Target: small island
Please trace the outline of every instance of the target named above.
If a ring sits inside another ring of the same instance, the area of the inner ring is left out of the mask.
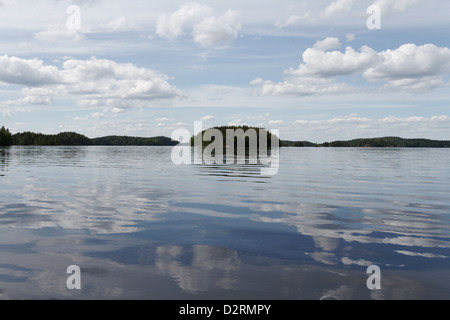
[[[200,133],[195,136],[191,137],[190,143],[193,147],[197,139],[201,139],[203,148],[204,147],[211,142],[207,139],[204,138],[208,136],[207,133],[214,130],[221,135],[223,140],[222,143],[224,147],[231,146],[231,141],[228,141],[228,139],[233,139],[235,150],[239,141],[245,142],[247,146],[251,138],[255,138],[256,144],[259,149],[259,139],[260,135],[265,135],[265,140],[269,149],[271,148],[272,143],[278,143],[278,146],[282,144],[281,140],[270,132],[263,128],[258,127],[244,126],[221,126],[219,127],[215,127],[204,130]],[[227,137],[227,133],[231,133],[230,138]]]

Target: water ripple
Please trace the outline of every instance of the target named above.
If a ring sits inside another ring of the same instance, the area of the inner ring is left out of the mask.
[[[35,296],[67,297],[68,293],[54,279],[65,280],[66,275],[57,273],[71,264],[81,263],[93,296],[132,297],[134,292],[156,298],[165,292],[166,296],[186,298],[214,293],[222,297],[249,297],[257,291],[259,297],[319,298],[328,295],[340,298],[356,296],[365,288],[365,282],[356,283],[359,274],[370,264],[377,264],[385,270],[421,273],[421,280],[409,277],[410,273],[401,273],[402,277],[386,275],[383,285],[391,289],[380,293],[381,297],[427,296],[431,286],[439,297],[445,297],[443,284],[435,280],[435,276],[447,277],[450,269],[450,181],[449,150],[286,148],[281,150],[279,173],[273,176],[261,176],[259,165],[175,165],[170,161],[171,147],[13,147],[0,150],[0,297],[12,297],[14,292],[28,292]],[[394,291],[399,282],[410,287],[410,291]],[[125,279],[112,287],[104,285],[113,279]],[[305,287],[313,279],[320,279],[315,283]]]

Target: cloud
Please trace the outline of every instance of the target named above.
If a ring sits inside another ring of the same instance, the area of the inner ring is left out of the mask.
[[[234,10],[229,10],[221,16],[217,17],[213,16],[212,9],[208,6],[195,3],[188,3],[181,6],[180,9],[169,15],[166,14],[159,17],[156,29],[156,33],[161,37],[170,39],[174,39],[184,35],[190,30],[194,42],[199,44],[204,47],[209,47],[226,43],[237,38],[239,32],[241,28],[241,24],[238,19],[239,13]]]
[[[21,101],[25,104],[42,105],[49,105],[53,103],[53,96],[55,95],[55,91],[45,88],[23,88],[22,91],[24,97]]]
[[[297,5],[291,4],[285,7],[289,9],[289,13],[283,18],[279,19],[274,23],[276,27],[281,28],[300,26],[313,26],[328,25],[334,29],[338,26],[343,26],[347,27],[351,24],[355,27],[361,26],[362,21],[368,18],[366,10],[372,5],[379,7],[382,15],[382,19],[391,20],[395,19],[395,25],[403,28],[408,24],[416,24],[410,27],[417,27],[417,19],[420,19],[421,24],[430,22],[435,26],[440,23],[435,19],[441,19],[441,13],[431,7],[435,4],[429,1],[413,0],[377,0],[365,1],[345,0],[311,1],[306,4],[307,1],[298,1]],[[415,16],[409,16],[402,14],[410,10]],[[420,3],[424,4],[421,7],[416,5]],[[280,8],[284,8],[280,2]],[[392,21],[390,26],[393,26]]]
[[[241,119],[236,119],[231,121],[227,124],[230,126],[243,126],[248,125]]]
[[[157,118],[156,117],[155,122],[166,122],[173,121],[173,119],[170,119],[166,117],[162,118]]]
[[[297,120],[296,119],[295,124],[306,125],[326,125],[347,124],[356,124],[367,123],[371,120],[368,118],[362,117],[356,114],[352,114],[348,116],[340,116],[327,120],[308,121],[304,120]]]
[[[160,16],[157,23],[156,32],[159,36],[172,39],[180,36],[184,34],[186,28],[192,28],[195,24],[204,19],[210,16],[212,9],[205,5],[201,5],[197,3],[191,3],[193,2],[182,5],[178,10],[173,13],[169,15],[163,14],[165,15]]]
[[[340,13],[348,13],[353,7],[354,0],[337,0],[332,2],[324,8],[316,8],[314,11],[313,8],[318,5],[310,5],[308,10],[301,14],[293,14],[283,21],[279,21],[275,22],[275,26],[282,28],[295,26],[302,25],[315,25],[321,22],[334,18],[338,17]],[[304,7],[303,10],[307,10]]]
[[[264,79],[263,79],[259,77],[257,78],[256,78],[250,81],[249,83],[252,85],[259,85],[264,83]]]
[[[418,3],[422,0],[375,0],[372,5],[375,5],[380,7],[382,13],[385,14],[389,15],[389,13],[396,12],[404,12],[407,8],[407,7]]]
[[[323,40],[318,40],[313,47],[313,49],[323,51],[331,49],[336,49],[340,48],[341,44],[338,38],[328,37]]]
[[[95,112],[91,114],[91,117],[94,119],[98,119],[103,118],[106,116],[103,113],[99,112]]]
[[[215,17],[210,17],[202,21],[194,26],[193,31],[193,37],[194,41],[198,43],[204,47],[210,47],[215,45],[222,44],[226,43],[237,38],[239,30],[241,29],[241,25],[238,19],[239,14],[237,11],[229,10],[223,15],[217,18]]]
[[[345,52],[335,51],[328,51],[316,48],[317,44],[316,43],[315,47],[306,49],[303,54],[303,64],[300,65],[298,69],[291,69],[285,72],[288,74],[298,76],[331,77],[356,74],[360,73],[377,62],[378,56],[374,50],[366,46],[362,47],[359,52],[350,47],[346,47]],[[337,45],[336,41],[332,39],[330,40],[325,39],[318,47],[322,46],[327,50],[326,46]]]
[[[263,82],[261,93],[264,95],[286,95],[307,96],[316,95],[343,94],[352,92],[354,89],[343,83],[335,83],[332,79],[299,77],[300,78],[291,78],[282,82],[275,82],[268,80]]]
[[[11,84],[22,85],[32,87],[37,87],[46,85],[59,83],[61,80],[61,76],[57,67],[44,65],[43,61],[38,59],[23,59],[16,57],[10,57],[6,55],[0,57],[0,82],[7,84]]]
[[[398,136],[406,138],[418,138],[427,137],[432,139],[447,136],[450,132],[450,117],[447,115],[437,115],[429,117],[423,117],[417,116],[405,117],[387,116],[374,119],[361,116],[357,114],[352,114],[344,116],[337,116],[330,119],[318,120],[297,120],[292,123],[296,131],[300,131],[304,137],[315,137],[322,140],[319,142],[344,139],[351,139],[369,137],[369,138],[387,136]]]
[[[355,34],[349,33],[347,34],[346,35],[346,40],[347,42],[351,42],[351,41],[355,40],[356,37]]]
[[[134,31],[139,29],[137,25],[132,21],[129,20],[124,17],[119,17],[117,18],[112,20],[106,23],[100,25],[100,29],[104,32],[117,32]]]
[[[274,24],[279,28],[283,28],[288,27],[301,25],[299,24],[309,21],[310,17],[310,11],[306,12],[301,15],[291,15],[283,22],[278,21]]]
[[[405,44],[395,50],[388,50],[378,53],[380,62],[366,69],[363,75],[368,81],[386,81],[391,86],[427,91],[435,87],[442,85],[442,80],[440,76],[446,74],[450,69],[450,48],[440,48],[432,44],[427,44],[420,46],[413,44]]]
[[[336,0],[326,7],[324,11],[322,12],[321,17],[325,19],[327,19],[341,12],[347,12],[351,9],[353,2],[353,0]]]
[[[107,105],[117,107],[126,107],[131,100],[151,101],[151,100],[177,97],[180,93],[176,88],[168,83],[168,76],[149,69],[141,68],[129,63],[118,63],[111,60],[92,58],[88,60],[66,60],[63,65],[62,73],[66,84],[65,87],[71,94],[80,95],[89,100],[98,102],[98,104]]]
[[[116,114],[124,112],[126,110],[119,108],[116,107],[112,108],[111,112],[114,114]]]
[[[52,98],[56,93],[78,99],[79,104],[86,106],[106,106],[116,111],[135,106],[143,107],[156,100],[177,98],[181,96],[181,92],[168,82],[168,76],[153,70],[139,67],[130,63],[118,63],[112,60],[92,58],[86,60],[70,59],[63,62],[62,68],[44,64],[42,60],[34,59],[27,60],[15,57],[2,56],[0,60],[0,82],[6,85],[12,84],[24,86],[23,93],[26,98],[16,101],[20,104],[48,104],[52,102]]]
[[[368,82],[377,82],[384,83],[384,88],[389,89],[393,88],[415,93],[426,92],[446,84],[442,78],[450,72],[450,49],[438,47],[432,44],[418,46],[414,44],[405,44],[394,50],[376,51],[367,46],[362,46],[358,52],[350,46],[346,47],[344,52],[331,50],[339,47],[341,42],[336,38],[327,38],[321,41],[317,41],[313,47],[305,50],[302,55],[303,63],[296,69],[290,68],[284,72],[288,77],[284,82],[275,82],[258,78],[249,83],[256,85],[261,85],[263,94],[293,94],[297,95],[334,94],[356,92],[357,88],[349,86],[346,82],[337,82],[337,77],[345,77],[360,76]]]
[[[252,116],[247,116],[247,119],[252,120],[260,121],[263,120],[268,120],[268,116],[269,117],[272,115],[269,113],[265,113],[264,115]]]
[[[179,287],[184,291],[194,293],[210,291],[212,287],[216,287],[229,290],[236,289],[237,278],[235,280],[236,272],[240,269],[241,262],[236,252],[227,248],[202,245],[195,245],[190,248],[184,248],[179,246],[167,245],[156,248],[156,263],[157,271],[165,275],[169,275],[175,279]],[[191,254],[190,263],[184,263],[182,257]]]
[[[84,35],[79,30],[67,28],[65,25],[61,25],[55,24],[57,25],[50,25],[47,30],[38,32],[34,35],[34,39],[45,42],[54,42],[65,41],[78,42],[84,39]]]
[[[271,125],[280,125],[284,123],[284,121],[282,120],[272,120],[268,121],[268,124]]]
[[[199,120],[204,121],[215,121],[216,119],[215,117],[211,115],[208,115],[203,117]]]

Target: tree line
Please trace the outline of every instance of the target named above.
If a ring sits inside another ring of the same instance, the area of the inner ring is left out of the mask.
[[[18,133],[13,135],[8,129],[3,126],[0,130],[0,146],[9,146],[13,145],[24,146],[88,146],[92,145],[99,146],[176,146],[179,142],[163,136],[149,138],[121,136],[109,136],[91,139],[84,135],[73,132],[65,132],[53,135],[29,132]],[[418,139],[406,139],[398,137],[367,138],[344,141],[335,141],[318,144],[307,141],[295,141],[281,140],[277,137],[280,147],[371,147],[375,148],[383,147],[406,148],[450,148],[450,141],[442,140]],[[227,129],[233,129],[236,133],[240,132],[244,134],[249,129],[254,129],[258,137],[261,133],[267,135],[267,140],[268,146],[270,149],[271,137],[271,133],[262,128],[243,126],[223,126],[221,127],[216,127],[222,134],[225,143]],[[235,148],[237,141],[241,138],[238,133],[235,137]],[[193,144],[195,137],[191,137],[191,144]],[[202,141],[204,147],[209,142]],[[244,137],[247,143],[250,137]]]
[[[160,137],[147,138],[139,137],[117,136],[107,136],[105,137],[95,138],[91,140],[93,145],[102,146],[173,146],[178,144],[179,142],[171,140],[171,138],[159,136]]]
[[[369,147],[376,148],[383,147],[406,148],[450,148],[450,141],[439,140],[421,139],[407,139],[396,137],[383,137],[381,138],[355,139],[347,141],[340,141],[326,142],[318,146],[329,147]]]
[[[0,130],[0,146],[9,146],[13,145],[20,146],[173,146],[178,144],[180,142],[173,141],[169,138],[163,137],[144,138],[140,137],[114,136],[110,136],[91,139],[84,135],[73,132],[66,132],[55,134],[47,134],[28,132],[17,133],[13,135],[4,126]]]
[[[87,146],[93,144],[91,140],[87,137],[83,135],[73,132],[65,132],[54,135],[50,134],[46,134],[27,132],[23,132],[12,135],[12,144],[20,146]]]

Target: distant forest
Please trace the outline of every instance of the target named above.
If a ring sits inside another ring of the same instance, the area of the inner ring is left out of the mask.
[[[73,132],[65,132],[54,135],[48,135],[39,133],[25,132],[11,135],[7,129],[2,128],[0,132],[0,146],[8,146],[12,145],[23,146],[173,146],[178,144],[178,142],[166,137],[143,138],[139,137],[113,136],[104,137],[91,139],[83,135]]]
[[[9,146],[13,145],[22,146],[176,146],[179,142],[163,136],[149,138],[121,136],[109,136],[91,139],[81,134],[73,132],[65,132],[53,135],[49,135],[38,133],[27,132],[19,133],[13,135],[7,128],[3,127],[0,130],[0,146]],[[307,141],[298,141],[280,140],[280,147],[360,147],[367,147],[378,148],[382,147],[405,148],[450,148],[450,141],[442,140],[418,139],[406,139],[398,137],[384,137],[380,138],[372,138],[356,139],[345,141],[339,141],[327,142],[319,144]],[[218,127],[224,134],[226,129],[241,129],[245,130],[251,127]],[[271,134],[266,132],[269,145]],[[261,128],[256,128],[259,135],[259,130],[265,130]]]
[[[174,146],[180,143],[178,141],[174,141],[170,138],[161,136],[157,137],[149,138],[136,137],[118,136],[109,136],[105,137],[91,139],[93,145],[102,146]]]
[[[92,140],[87,137],[83,135],[72,132],[67,132],[61,133],[54,135],[49,135],[38,133],[27,132],[23,132],[12,135],[12,144],[22,146],[83,146],[92,145]]]
[[[450,141],[435,140],[423,139],[405,139],[397,137],[384,137],[382,138],[356,139],[347,141],[340,141],[328,142],[318,145],[324,147],[370,147],[374,148],[381,147],[408,148],[450,148]]]

